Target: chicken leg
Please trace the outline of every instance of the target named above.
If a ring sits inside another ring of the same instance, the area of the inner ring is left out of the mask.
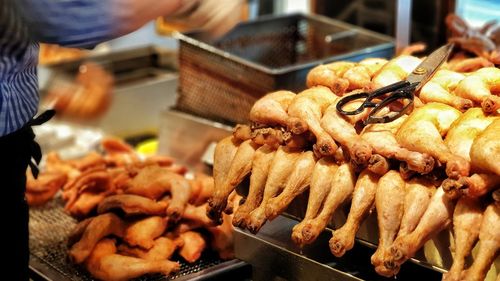
[[[478,253],[471,267],[464,272],[464,280],[480,281],[485,279],[487,273],[493,262],[500,252],[500,238],[498,234],[500,233],[500,207],[495,204],[490,204],[486,209],[483,215],[483,219],[479,233],[479,248]]]
[[[492,93],[500,91],[500,69],[493,67],[486,67],[476,71],[461,81],[457,86],[454,93],[458,96],[469,99],[481,105],[485,112],[496,112],[500,107],[500,98]]]
[[[290,104],[295,97],[295,93],[288,91],[277,91],[268,94],[256,101],[252,107],[249,114],[249,118],[251,122],[261,125],[272,126],[277,125],[285,127],[287,126],[287,121],[289,117],[287,113],[287,110]]]
[[[460,81],[464,79],[466,76],[460,73],[442,69],[436,72],[430,81],[425,84],[420,91],[419,98],[425,103],[434,102],[438,102],[446,104],[451,106],[461,111],[465,111],[473,106],[473,102],[471,100],[457,96],[452,93]]]
[[[374,203],[377,186],[380,177],[374,173],[368,172],[362,172],[358,178],[355,187],[351,204],[346,223],[340,228],[334,231],[332,237],[329,242],[330,251],[337,257],[344,256],[345,252],[353,248],[354,244],[355,236],[362,222],[368,215]]]
[[[166,260],[156,260],[154,261],[148,260],[116,254],[117,250],[113,239],[102,239],[95,247],[86,263],[86,267],[91,274],[99,280],[108,281],[126,281],[147,274],[160,273],[168,276],[173,272],[178,271],[180,267],[179,263]]]
[[[338,169],[338,166],[331,157],[324,157],[317,162],[314,168],[311,179],[310,188],[306,212],[302,222],[294,226],[292,232],[292,240],[298,245],[302,245],[302,231],[307,221],[316,217],[327,195],[331,188],[332,177]]]
[[[500,157],[500,139],[498,136],[498,132],[500,132],[500,118],[497,118],[482,132],[475,138],[470,150],[471,163],[473,167],[483,171],[493,173],[500,176],[500,166],[498,160]]]
[[[478,238],[482,220],[483,210],[478,200],[463,197],[457,202],[453,216],[454,238],[454,247],[455,247],[453,259],[453,263],[449,271],[443,275],[443,281],[456,281],[460,280],[460,275],[464,269],[465,259],[471,252]]]
[[[378,248],[371,258],[371,262],[374,267],[376,272],[381,275],[387,277],[392,277],[400,270],[397,267],[387,268],[384,264],[386,254],[388,251],[398,232],[403,215],[405,194],[405,183],[399,172],[392,170],[379,179],[375,197],[375,202],[377,213],[377,218],[379,230],[379,237]]]
[[[413,256],[434,234],[438,233],[450,225],[455,205],[455,200],[449,198],[441,188],[438,188],[431,199],[428,207],[417,226],[410,234],[398,237],[390,248],[384,265],[388,268],[399,268],[401,264]]]
[[[301,152],[292,150],[282,146],[280,146],[277,151],[269,168],[269,172],[264,190],[262,201],[258,207],[250,213],[247,217],[246,225],[248,230],[249,230],[253,233],[257,233],[258,231],[266,221],[265,209],[269,200],[277,195],[285,186],[289,176],[294,169],[295,163],[301,154]]]
[[[347,162],[339,166],[332,179],[330,190],[324,202],[321,210],[315,218],[307,221],[302,231],[303,243],[305,244],[309,244],[315,241],[319,235],[325,228],[329,222],[337,208],[351,196],[354,189],[356,178],[353,168]]]
[[[261,204],[264,192],[264,188],[268,177],[270,166],[274,158],[276,151],[269,146],[265,145],[256,150],[252,163],[252,173],[250,177],[250,182],[248,195],[245,201],[234,214],[232,221],[233,225],[237,227],[245,227],[246,218],[250,212],[257,208]]]
[[[295,134],[301,134],[309,130],[316,136],[316,144],[320,153],[325,156],[333,154],[337,148],[337,146],[332,138],[320,125],[320,121],[324,113],[328,106],[336,101],[338,97],[325,87],[319,86],[313,88],[307,89],[296,95],[296,96],[288,108],[288,113],[290,117],[288,121],[288,129]]]
[[[411,113],[398,130],[396,134],[397,141],[404,147],[410,150],[428,154],[434,157],[442,163],[446,163],[446,172],[449,177],[454,178],[461,176],[468,176],[470,171],[470,163],[461,157],[453,154],[445,144],[442,138],[447,132],[453,122],[460,117],[461,113],[456,109],[447,105],[439,103],[429,103]]]
[[[252,160],[256,150],[258,149],[258,146],[250,140],[242,142],[238,148],[232,160],[222,185],[218,185],[219,181],[217,179],[219,172],[215,173],[215,163],[214,164],[214,176],[216,180],[215,190],[211,199],[209,199],[209,207],[206,214],[217,223],[221,225],[221,214],[226,208],[229,195],[240,182],[250,173],[252,165]],[[216,146],[215,157],[215,162],[219,161],[217,157],[219,154]],[[227,157],[222,157],[220,161],[227,161]]]

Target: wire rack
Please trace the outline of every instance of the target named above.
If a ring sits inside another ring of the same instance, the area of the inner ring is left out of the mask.
[[[44,266],[44,268],[49,268],[52,274],[60,277],[61,280],[82,281],[89,281],[94,280],[86,270],[73,264],[68,260],[67,251],[67,238],[77,221],[64,212],[62,199],[58,197],[53,200],[44,206],[31,208],[29,225],[30,233],[30,253],[32,257],[36,257]],[[136,281],[153,281],[177,279],[183,277],[187,277],[192,274],[211,268],[217,265],[221,265],[224,261],[218,258],[216,253],[206,251],[198,261],[192,264],[188,264],[178,257],[174,255],[173,260],[179,261],[181,265],[179,272],[175,275],[168,277],[160,275],[153,275],[136,279]]]

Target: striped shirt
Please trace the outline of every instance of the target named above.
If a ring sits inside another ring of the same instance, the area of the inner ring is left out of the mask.
[[[6,135],[19,129],[31,119],[37,113],[39,100],[38,89],[37,68],[39,47],[38,42],[51,43],[74,47],[92,47],[101,42],[111,39],[114,34],[111,1],[101,0],[0,0],[0,136]]]

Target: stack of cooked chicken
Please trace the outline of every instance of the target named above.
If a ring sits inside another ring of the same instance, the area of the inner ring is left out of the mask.
[[[208,216],[219,223],[223,222],[222,213],[231,213],[236,207],[229,198],[234,195],[235,188],[248,174],[250,178],[248,194],[234,213],[232,224],[256,233],[267,220],[272,220],[282,213],[297,196],[309,190],[307,209],[302,221],[293,228],[291,235],[294,242],[301,246],[312,243],[330,222],[336,210],[344,204],[350,203],[350,210],[345,224],[332,232],[329,246],[333,255],[340,257],[353,247],[357,231],[372,209],[376,210],[379,235],[378,248],[370,259],[379,275],[395,276],[404,262],[413,257],[424,244],[444,229],[453,226],[454,242],[454,262],[442,280],[483,280],[499,252],[500,243],[500,186],[500,119],[498,113],[500,106],[500,70],[487,61],[456,56],[442,66],[432,78],[416,94],[414,108],[410,113],[388,123],[362,125],[369,112],[346,116],[336,111],[336,104],[341,97],[360,91],[372,90],[403,80],[423,59],[409,55],[402,55],[390,60],[371,58],[358,62],[337,62],[318,66],[310,71],[307,77],[307,89],[299,93],[284,91],[273,92],[259,99],[249,113],[250,125],[236,125],[233,136],[221,140],[216,147],[214,169],[215,191],[209,202]],[[472,264],[465,263],[477,241],[479,245]],[[360,101],[347,104],[354,109],[360,105]]]
[[[66,212],[81,220],[75,227],[68,239],[70,260],[76,264],[81,264],[98,280],[113,281],[129,280],[143,275],[156,273],[168,275],[179,270],[180,264],[173,260],[175,252],[187,263],[193,263],[200,259],[204,251],[210,247],[223,259],[233,258],[231,217],[227,216],[226,223],[217,227],[206,215],[207,199],[212,195],[214,182],[212,177],[197,173],[192,180],[185,176],[187,169],[183,166],[174,164],[172,158],[160,156],[152,156],[142,159],[130,146],[116,139],[106,139],[101,143],[106,154],[91,153],[80,159],[74,160],[62,160],[55,154],[49,154],[44,170],[37,180],[30,178],[28,182],[28,198],[32,204],[40,204],[49,199],[61,188]],[[41,192],[45,187],[45,192],[37,193],[32,192],[35,185]]]

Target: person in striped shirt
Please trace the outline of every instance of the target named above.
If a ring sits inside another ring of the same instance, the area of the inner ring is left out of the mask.
[[[40,42],[56,44],[72,47],[91,48],[97,44],[133,31],[151,20],[161,16],[165,16],[187,21],[192,25],[207,29],[216,35],[222,34],[236,24],[240,16],[232,11],[243,1],[239,0],[0,0],[0,182],[1,194],[4,199],[1,206],[3,244],[5,261],[1,263],[1,280],[23,281],[28,279],[28,207],[24,197],[27,167],[30,166],[35,175],[37,170],[36,165],[41,157],[40,149],[34,140],[35,136],[30,126],[40,124],[51,118],[51,112],[43,113],[37,118],[33,118],[37,112],[39,100],[37,74],[37,61]]]

